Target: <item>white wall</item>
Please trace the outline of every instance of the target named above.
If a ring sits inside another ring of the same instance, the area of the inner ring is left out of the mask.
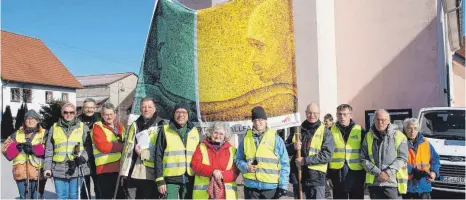
[[[64,88],[51,86],[33,85],[31,84],[13,83],[4,84],[2,88],[3,98],[3,111],[8,104],[11,109],[13,117],[15,117],[19,108],[23,102],[10,102],[11,98],[11,88],[26,88],[32,90],[32,103],[27,103],[28,109],[33,109],[39,112],[41,108],[41,106],[46,105],[46,101],[45,97],[46,91],[53,91],[53,96],[54,100],[61,99],[62,93],[68,93],[69,102],[76,104],[76,89]]]

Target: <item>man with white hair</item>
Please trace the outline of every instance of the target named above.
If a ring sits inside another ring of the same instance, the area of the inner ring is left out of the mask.
[[[401,132],[396,130],[396,127],[390,123],[390,118],[389,114],[386,110],[382,109],[376,111],[374,115],[374,123],[366,135],[361,148],[361,157],[362,165],[366,171],[366,178],[365,182],[368,186],[371,199],[401,199],[401,194],[405,194],[407,191],[408,173],[406,168],[408,157],[407,137]]]

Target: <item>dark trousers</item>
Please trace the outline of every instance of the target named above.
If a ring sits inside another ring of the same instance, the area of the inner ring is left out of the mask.
[[[326,199],[326,186],[304,186],[303,184],[302,189],[303,195],[303,199]],[[299,193],[298,184],[293,184],[293,191],[294,197],[295,199],[299,199]]]
[[[431,199],[431,195],[430,192],[422,193],[411,193],[407,192],[409,193],[402,195],[403,199]]]
[[[340,191],[334,188],[333,193],[333,198],[336,199],[364,199],[364,188],[362,188],[359,190],[354,190],[349,192],[341,191],[340,189]]]
[[[127,189],[127,198],[130,199],[157,199],[160,197],[157,186],[156,185],[154,180],[136,179],[135,179],[128,177],[126,185]]]
[[[97,175],[101,197],[103,199],[113,199],[116,186],[117,178],[118,178],[118,174],[119,173],[116,172],[112,173],[105,173]],[[122,189],[119,186],[116,198],[119,199],[124,199],[126,198]]]
[[[275,199],[276,189],[265,190],[261,190],[253,188],[244,187],[244,198],[247,199]]]
[[[372,186],[368,187],[371,199],[401,199],[401,195],[399,193],[397,188],[395,187],[385,187],[375,186]]]

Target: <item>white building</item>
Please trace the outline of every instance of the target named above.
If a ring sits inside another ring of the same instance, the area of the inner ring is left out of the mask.
[[[83,88],[76,79],[42,41],[38,39],[13,33],[2,31],[1,34],[2,41],[1,42],[2,51],[1,62],[1,108],[2,113],[6,106],[10,106],[14,118],[23,103],[27,103],[28,109],[35,109],[38,113],[42,106],[50,103],[54,100],[62,100],[76,104],[76,88]]]

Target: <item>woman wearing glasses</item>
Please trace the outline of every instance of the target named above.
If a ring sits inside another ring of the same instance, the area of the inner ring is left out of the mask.
[[[60,110],[62,115],[60,118],[50,129],[46,144],[44,175],[47,178],[53,177],[55,186],[56,196],[57,199],[78,199],[78,192],[83,184],[83,176],[91,174],[87,164],[88,156],[83,146],[88,136],[88,127],[76,118],[76,110],[74,105],[70,103],[65,103]]]

